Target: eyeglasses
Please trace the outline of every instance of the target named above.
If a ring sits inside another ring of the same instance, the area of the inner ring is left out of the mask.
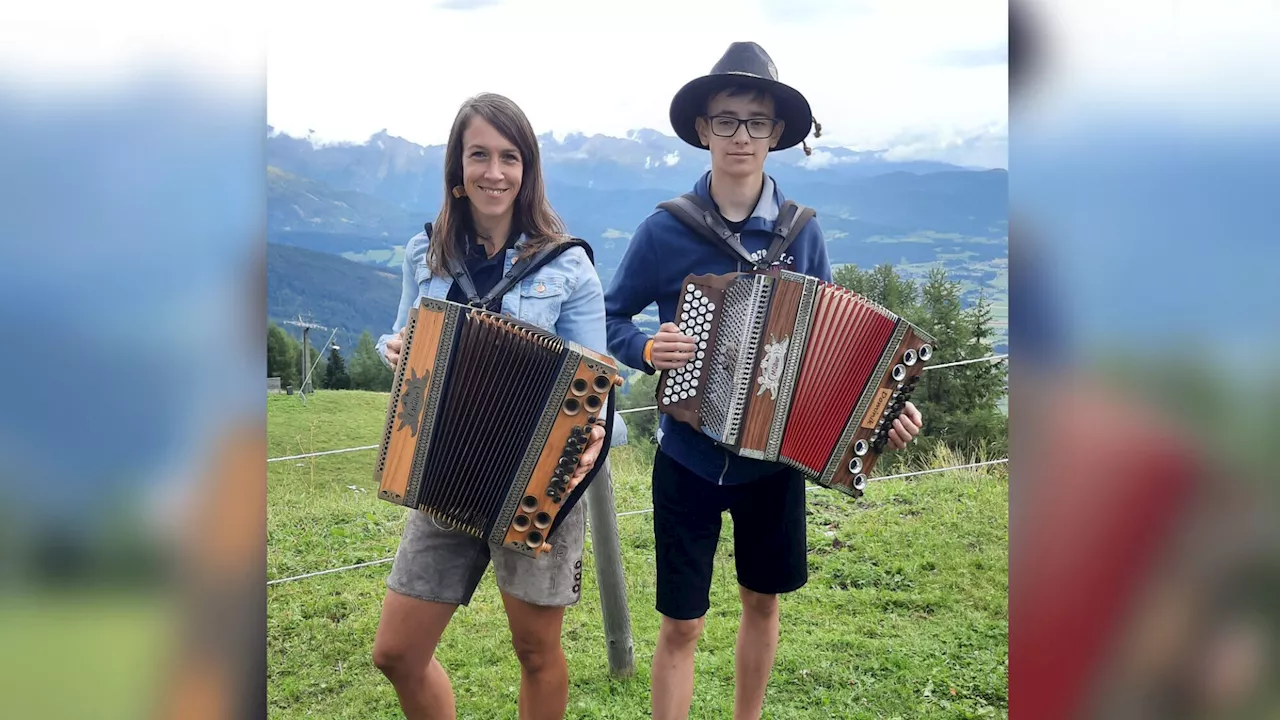
[[[740,126],[745,125],[749,136],[756,139],[764,139],[770,137],[777,122],[777,118],[758,118],[740,119],[735,117],[722,115],[709,117],[712,134],[721,137],[733,137]]]

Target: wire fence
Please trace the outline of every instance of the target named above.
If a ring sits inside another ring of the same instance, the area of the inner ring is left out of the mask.
[[[1008,458],[1003,459],[939,468],[916,471],[867,479],[869,483],[874,482],[947,472],[956,470],[969,469],[1007,463]],[[394,556],[383,559],[314,572],[268,581],[268,586],[296,581],[313,577],[388,563],[393,560]],[[643,509],[616,513],[617,518],[627,517],[648,514],[653,512],[653,507]],[[819,485],[810,485],[805,491],[811,491],[823,487]]]
[[[271,458],[267,459],[268,463],[303,459],[328,455],[378,449],[380,445],[368,445],[355,447],[330,450]],[[1005,359],[1010,356],[1006,353],[926,367],[926,371],[940,368]],[[619,410],[617,414],[621,415],[657,409],[657,405],[646,406]]]
[[[1008,462],[1008,458],[993,460],[939,468],[935,468],[872,478],[867,482],[874,482],[912,477],[1003,464]],[[320,576],[389,563],[394,560],[394,556],[376,560],[267,581],[268,586],[287,583]],[[301,459],[359,451],[379,449],[380,445],[370,445],[271,458],[268,459],[267,463]],[[973,363],[1008,359],[1008,353],[926,367],[929,370]],[[616,513],[617,518],[636,516],[652,513],[653,507]],[[619,410],[617,414],[625,414],[657,409],[657,405]],[[805,491],[810,491],[823,487],[819,485],[810,485]]]

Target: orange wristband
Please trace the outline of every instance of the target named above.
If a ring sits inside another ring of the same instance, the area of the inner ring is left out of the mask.
[[[646,343],[643,353],[644,360],[650,367],[654,367],[652,357],[652,348],[655,340],[651,337]]]

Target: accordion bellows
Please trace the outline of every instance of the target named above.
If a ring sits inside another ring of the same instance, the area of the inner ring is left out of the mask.
[[[811,481],[859,497],[892,428],[933,352],[934,338],[890,311],[842,287],[789,271],[687,276],[678,308],[677,326],[698,341],[694,360],[677,370],[662,371],[656,397],[660,411],[694,427],[737,455],[786,464],[801,471]]]
[[[587,484],[581,482],[570,498],[565,489],[588,442],[589,429],[607,406],[611,389],[621,381],[614,360],[514,318],[446,301],[425,298],[409,314],[402,353],[395,376],[375,474],[381,499],[419,510],[456,529],[529,556],[545,551],[556,528]]]

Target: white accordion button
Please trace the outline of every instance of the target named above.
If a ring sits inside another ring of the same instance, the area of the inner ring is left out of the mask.
[[[689,291],[693,291],[695,290],[695,286],[693,284],[688,284],[685,288]]]

